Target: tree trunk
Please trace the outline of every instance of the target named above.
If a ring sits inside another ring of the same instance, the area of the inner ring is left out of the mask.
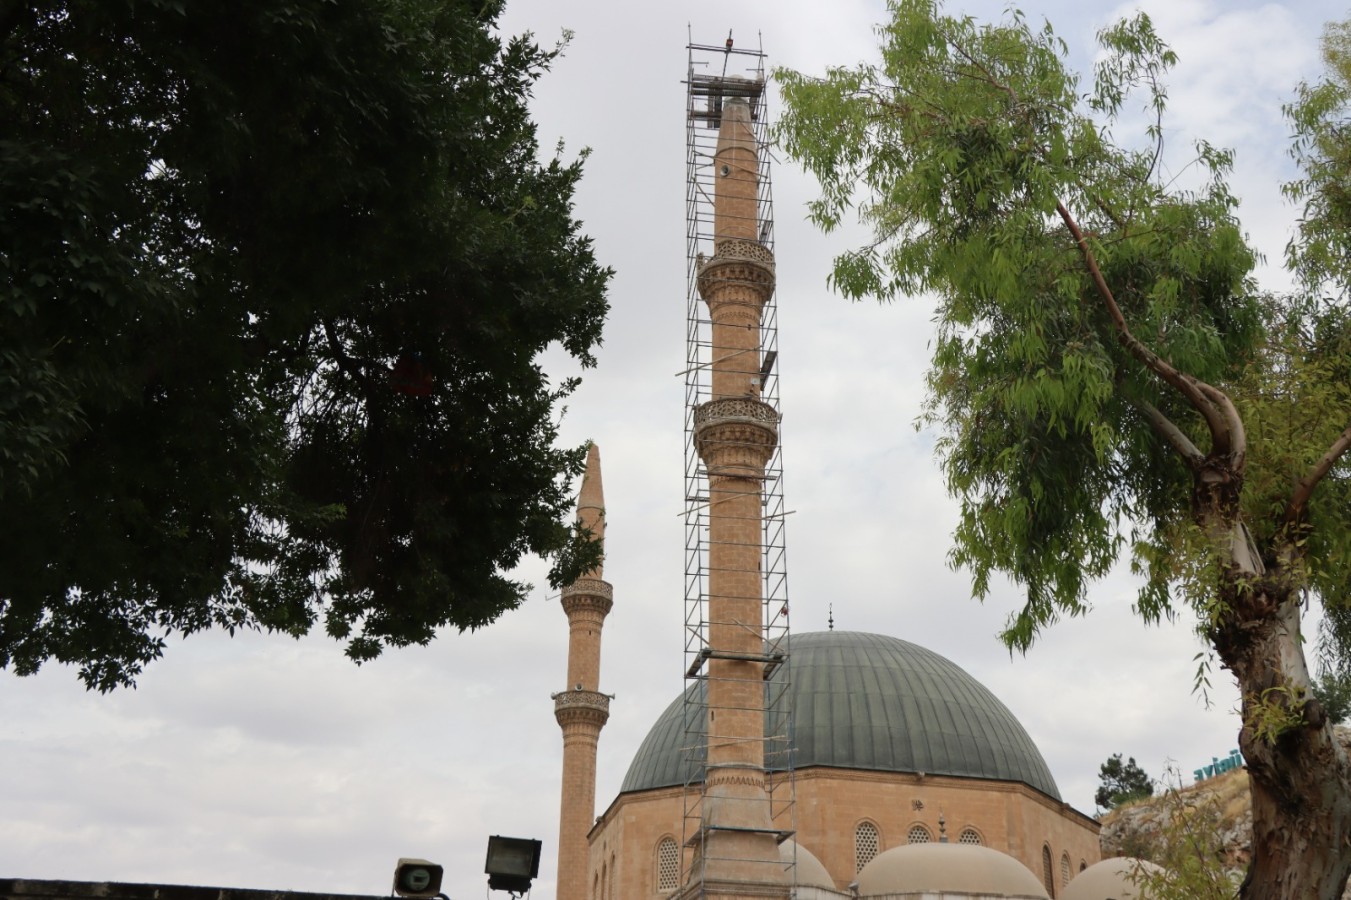
[[[1300,630],[1300,601],[1287,570],[1264,573],[1251,588],[1240,588],[1237,576],[1230,585],[1227,613],[1211,635],[1224,666],[1233,672],[1241,690],[1243,724],[1238,740],[1249,771],[1252,796],[1253,838],[1251,863],[1238,895],[1244,900],[1340,900],[1351,872],[1351,764],[1320,704],[1312,697]]]

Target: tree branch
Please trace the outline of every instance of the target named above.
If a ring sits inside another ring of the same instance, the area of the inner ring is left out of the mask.
[[[1228,425],[1230,446],[1229,451],[1230,464],[1237,472],[1242,470],[1246,455],[1246,432],[1242,419],[1230,397],[1223,391],[1199,380],[1195,383],[1217,407],[1218,406]]]
[[[1205,459],[1204,455],[1181,429],[1153,405],[1147,401],[1138,402],[1153,429],[1178,452],[1187,466],[1195,472]]]
[[[1061,201],[1057,201],[1057,211],[1076,242],[1080,253],[1118,333],[1118,339],[1134,357],[1165,382],[1179,391],[1206,421],[1212,440],[1214,451],[1227,456],[1231,451],[1232,439],[1228,419],[1207,396],[1200,381],[1179,371],[1148,348],[1131,332],[1117,303],[1078,224]]]
[[[329,347],[333,353],[340,370],[352,377],[369,399],[374,397],[375,391],[370,378],[357,361],[348,355],[337,335],[335,327],[331,321],[324,319],[322,323]]]
[[[1349,425],[1303,478],[1297,482],[1283,518],[1286,524],[1296,524],[1303,516],[1306,505],[1317,485],[1333,466],[1351,447],[1351,425]]]

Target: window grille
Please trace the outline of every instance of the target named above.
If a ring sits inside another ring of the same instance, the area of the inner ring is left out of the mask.
[[[855,836],[856,866],[855,872],[861,871],[878,853],[880,849],[880,835],[878,829],[872,822],[863,821],[857,826]]]
[[[958,844],[975,845],[982,845],[982,841],[979,834],[973,828],[966,828],[959,834]]]
[[[657,890],[663,892],[671,891],[679,887],[679,873],[680,863],[678,846],[674,839],[667,837],[660,841],[657,850]]]
[[[1048,893],[1051,898],[1055,898],[1055,881],[1053,875],[1053,864],[1051,851],[1048,845],[1044,845],[1042,854],[1043,874],[1043,881]]]
[[[911,827],[908,833],[908,842],[912,844],[927,843],[931,841],[931,835],[925,826],[916,824]]]
[[[1061,883],[1062,887],[1069,884],[1071,877],[1071,863],[1068,854],[1064,852],[1061,859]]]

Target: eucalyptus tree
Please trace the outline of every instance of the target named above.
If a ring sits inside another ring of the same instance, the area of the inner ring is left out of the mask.
[[[590,366],[604,320],[608,277],[571,212],[581,161],[540,155],[527,99],[559,51],[496,33],[502,0],[243,0],[226,4],[143,0],[0,2],[0,420],[0,668],[29,674],[50,660],[74,665],[91,688],[125,685],[164,649],[166,634],[257,627],[300,635],[320,623],[360,662],[388,647],[429,641],[439,627],[478,628],[522,602],[527,588],[507,574],[527,552],[553,557],[555,582],[585,569],[597,550],[568,527],[569,478],[581,470],[583,449],[557,446],[559,403],[577,382],[548,377],[538,357],[551,344]]]
[[[1013,579],[1025,595],[1002,635],[1009,648],[1024,650],[1057,617],[1087,612],[1089,589],[1126,554],[1141,577],[1135,609],[1148,622],[1171,616],[1179,603],[1193,607],[1212,652],[1237,681],[1243,701],[1239,741],[1253,784],[1255,846],[1242,894],[1245,898],[1340,898],[1351,863],[1351,765],[1311,687],[1300,630],[1301,606],[1312,598],[1339,612],[1351,601],[1351,323],[1345,301],[1267,295],[1252,281],[1255,254],[1245,241],[1226,180],[1232,154],[1202,141],[1196,146],[1194,178],[1182,184],[1160,176],[1168,71],[1176,59],[1142,14],[1105,30],[1091,83],[1067,68],[1067,48],[1049,26],[1034,28],[1016,11],[996,25],[945,15],[932,0],[896,0],[880,33],[880,64],[829,70],[822,78],[780,71],[785,111],[778,130],[783,146],[817,176],[823,187],[809,214],[828,231],[856,208],[875,233],[871,242],[836,259],[832,284],[848,297],[932,297],[937,325],[925,418],[939,429],[940,463],[961,510],[950,561],[971,571],[975,596],[986,597],[996,573]],[[1298,106],[1294,119],[1325,131],[1302,140],[1307,159],[1333,160],[1293,190],[1326,202],[1310,204],[1305,233],[1325,228],[1338,241],[1348,233],[1326,208],[1340,203],[1343,94]],[[1124,105],[1141,97],[1151,115],[1138,143],[1116,143]]]

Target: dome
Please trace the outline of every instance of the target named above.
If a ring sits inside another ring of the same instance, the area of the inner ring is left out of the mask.
[[[1063,900],[1133,900],[1139,893],[1132,879],[1138,866],[1154,872],[1163,871],[1153,863],[1128,857],[1117,857],[1103,860],[1085,869],[1073,878],[1062,894]]]
[[[785,864],[794,863],[794,853],[796,853],[795,862],[795,873],[796,885],[804,887],[816,887],[832,890],[836,889],[833,880],[824,866],[814,854],[790,839],[784,841],[779,845],[780,857]]]
[[[1023,898],[1048,898],[1045,888],[1029,869],[1013,857],[984,846],[941,843],[899,845],[876,856],[858,874],[858,895],[865,896],[917,893],[950,893]]]
[[[779,682],[791,670],[791,698],[794,717],[795,768],[816,766],[938,775],[1021,782],[1059,801],[1060,794],[1043,757],[1021,724],[991,692],[950,660],[919,646],[893,637],[859,632],[827,631],[792,635],[791,665],[776,672],[772,679]],[[622,783],[621,793],[685,784],[683,698],[678,697],[659,717],[637,752]],[[689,689],[702,692],[706,685],[699,681]]]

